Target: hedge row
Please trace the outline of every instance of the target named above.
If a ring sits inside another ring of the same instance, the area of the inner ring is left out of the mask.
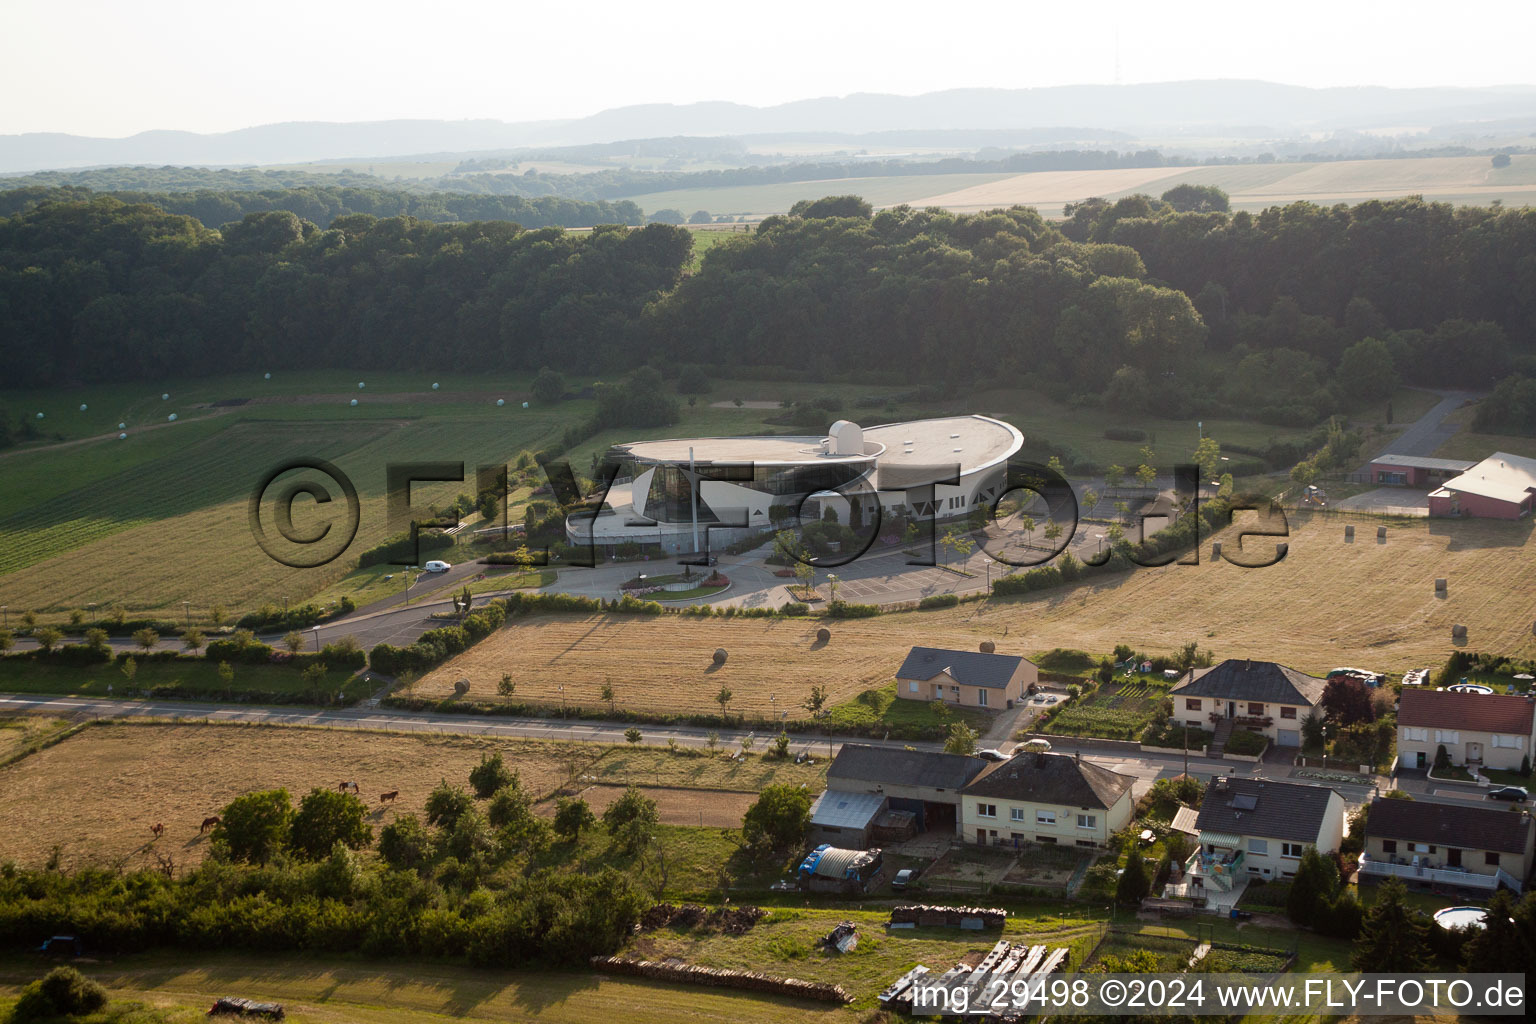
[[[398,564],[402,567],[421,563],[412,560],[420,556],[424,559],[428,553],[454,547],[455,538],[445,533],[434,531],[420,530],[418,534],[416,546],[412,545],[409,536],[398,537],[381,543],[362,552],[357,563],[359,568],[384,563]]]
[[[241,617],[236,623],[237,627],[259,632],[289,631],[306,629],[351,613],[357,608],[351,596],[343,596],[336,605],[327,607],[307,603],[282,612],[270,606]]]

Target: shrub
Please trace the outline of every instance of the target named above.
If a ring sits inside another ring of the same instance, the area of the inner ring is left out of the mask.
[[[243,643],[236,638],[212,641],[206,646],[204,656],[208,661],[248,664],[265,664],[270,661],[273,650],[270,646],[257,642]]]
[[[450,787],[444,779],[429,795],[425,805],[425,810],[428,824],[436,825],[446,830],[451,830],[461,816],[471,808],[472,800],[464,790],[456,787]]]
[[[222,810],[220,824],[214,829],[214,843],[224,848],[232,860],[264,863],[283,849],[289,839],[293,811],[288,790],[281,789],[248,793],[236,798]]]
[[[809,824],[811,800],[807,791],[796,785],[776,784],[765,787],[757,800],[745,813],[743,825],[743,837],[749,845],[785,849],[797,846],[802,840]]]
[[[1243,730],[1233,732],[1224,745],[1224,752],[1248,756],[1258,755],[1264,750],[1268,742],[1266,737],[1261,733]]]
[[[10,1020],[18,1024],[66,1016],[80,1016],[93,1013],[105,1006],[108,994],[100,984],[86,977],[73,967],[61,966],[51,970],[42,978],[26,986],[12,1011]]]
[[[1160,722],[1150,723],[1140,736],[1140,743],[1149,746],[1197,750],[1208,745],[1214,736],[1211,732],[1202,728],[1190,728],[1173,719],[1165,719]]]
[[[921,610],[953,607],[958,605],[959,601],[958,595],[951,593],[947,594],[925,596],[919,601],[918,608]]]
[[[871,604],[854,604],[839,600],[830,602],[827,608],[826,614],[828,618],[843,619],[874,617],[882,614],[879,606]]]
[[[340,843],[351,849],[360,849],[372,843],[372,829],[366,822],[368,809],[358,797],[340,791],[315,788],[301,800],[290,826],[290,844],[295,853],[310,860],[318,860],[331,854],[335,844]]]
[[[482,756],[482,760],[469,774],[469,781],[477,797],[488,798],[515,781],[515,774],[505,766],[502,756],[499,752],[490,757]]]
[[[382,829],[379,841],[379,852],[384,861],[391,866],[400,869],[415,869],[425,864],[430,857],[430,836],[415,814],[404,814]]]

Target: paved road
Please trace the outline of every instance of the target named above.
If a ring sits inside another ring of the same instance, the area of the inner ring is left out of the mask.
[[[150,700],[130,700],[32,694],[0,694],[0,711],[23,712],[80,718],[140,718],[317,726],[417,733],[573,740],[624,745],[630,723],[616,722],[399,712],[358,708],[331,709],[234,705]],[[1110,752],[1087,742],[1080,753],[1083,759],[1135,777],[1134,794],[1139,798],[1157,778],[1181,774],[1184,763],[1181,755],[1161,756],[1127,750]],[[845,741],[891,748],[941,749],[941,743],[837,737],[802,733],[793,735],[792,750],[830,758]],[[674,738],[681,746],[706,748],[711,729],[641,725],[644,743],[659,746]],[[1208,777],[1218,774],[1259,774],[1258,765],[1192,757],[1188,764],[1193,775]],[[773,734],[772,727],[720,729],[717,738],[723,751],[738,749],[744,736],[752,735],[756,752],[765,749]],[[1076,753],[1070,738],[1056,741],[1056,752]],[[1270,765],[1264,765],[1264,775],[1277,778]],[[1007,753],[1014,743],[996,744]]]
[[[1390,454],[1418,456],[1432,456],[1437,449],[1456,434],[1459,429],[1457,425],[1444,423],[1446,417],[1470,400],[1479,397],[1481,393],[1465,391],[1435,390],[1431,393],[1441,395],[1441,401],[1389,442],[1374,458]],[[1365,472],[1369,461],[1361,466],[1358,472]]]

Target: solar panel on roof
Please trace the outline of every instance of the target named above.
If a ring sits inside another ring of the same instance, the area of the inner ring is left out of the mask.
[[[1257,801],[1256,796],[1249,794],[1239,794],[1234,797],[1232,801],[1232,806],[1238,810],[1255,810]]]

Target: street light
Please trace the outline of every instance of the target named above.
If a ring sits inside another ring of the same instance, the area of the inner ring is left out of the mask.
[[[1097,534],[1096,538],[1098,542],[1098,549],[1097,554],[1102,554],[1104,539],[1105,541],[1105,534]]]
[[[315,649],[318,654],[321,649],[318,625],[312,627],[312,632],[314,636],[315,644]]]

